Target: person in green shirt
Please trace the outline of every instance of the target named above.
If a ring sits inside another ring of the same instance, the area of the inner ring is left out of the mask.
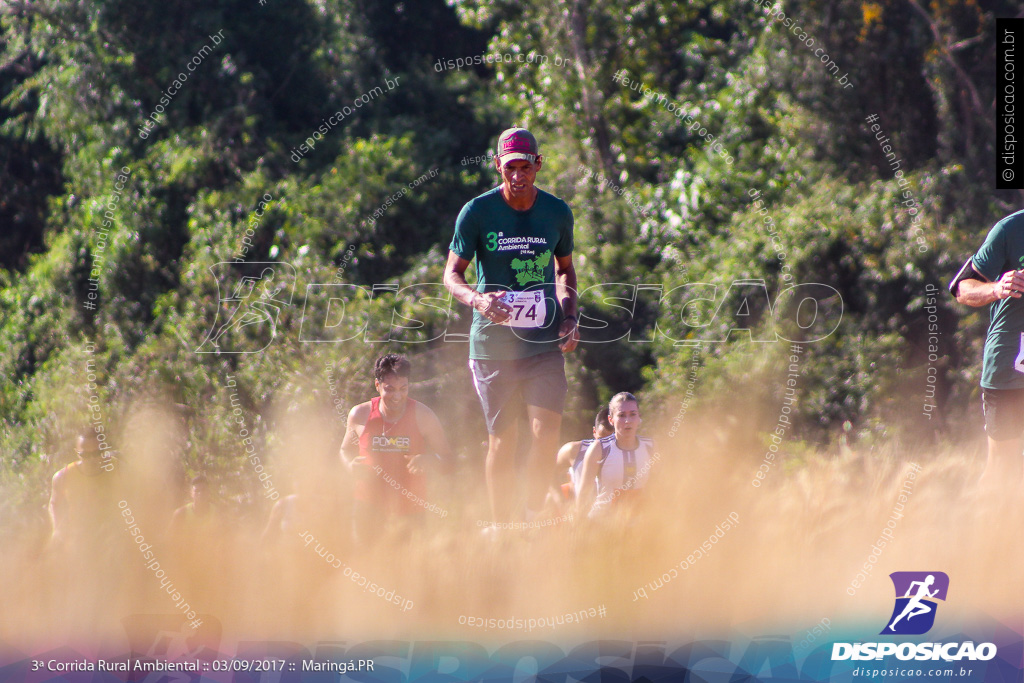
[[[576,275],[572,262],[573,240],[573,213],[564,201],[534,186],[542,161],[534,135],[522,128],[511,128],[499,137],[495,164],[503,183],[467,203],[458,216],[444,275],[445,286],[457,300],[474,309],[470,338],[470,368],[486,419],[489,437],[485,476],[495,522],[510,521],[516,508],[514,470],[517,435],[516,417],[524,403],[532,437],[527,465],[526,521],[539,514],[554,468],[567,386],[562,353],[573,351],[578,343]],[[464,274],[475,257],[477,286],[469,286]]]
[[[988,438],[988,458],[982,482],[987,484],[1006,483],[1020,484],[1022,477],[1022,457],[1021,436],[1024,431],[1024,301],[1020,301],[1024,285],[1024,210],[1001,219],[992,229],[978,252],[970,259],[951,284],[950,289],[960,303],[973,307],[990,306],[990,321],[983,354],[983,368],[981,382],[985,427]]]

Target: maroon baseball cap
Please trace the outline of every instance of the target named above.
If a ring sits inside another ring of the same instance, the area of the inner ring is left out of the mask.
[[[524,128],[515,127],[505,130],[498,139],[497,150],[497,156],[502,166],[509,161],[520,159],[535,163],[539,155],[538,144],[534,135]]]

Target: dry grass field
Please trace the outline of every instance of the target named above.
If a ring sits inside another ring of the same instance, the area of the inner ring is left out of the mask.
[[[949,597],[940,614],[952,623],[986,614],[1020,633],[1022,547],[1013,542],[1024,521],[1020,491],[980,491],[975,483],[982,460],[968,448],[916,452],[911,446],[868,453],[818,454],[776,461],[759,487],[751,485],[764,452],[739,452],[711,430],[696,430],[685,439],[660,436],[658,463],[641,504],[626,515],[597,524],[575,520],[538,528],[504,530],[490,538],[480,532],[487,514],[479,472],[470,467],[431,488],[431,500],[445,515],[428,513],[423,525],[383,535],[370,546],[355,547],[348,534],[350,500],[346,483],[314,421],[292,417],[269,467],[298,494],[287,518],[266,532],[268,504],[247,507],[223,500],[217,517],[176,534],[167,532],[170,513],[180,503],[165,487],[170,464],[161,460],[161,417],[150,413],[145,430],[122,450],[128,469],[123,503],[82,526],[97,531],[75,549],[50,547],[45,523],[19,524],[0,556],[0,639],[26,651],[67,644],[82,652],[121,651],[134,614],[183,614],[182,601],[205,622],[194,634],[215,633],[222,641],[267,640],[302,642],[385,639],[449,639],[491,643],[525,640],[565,641],[592,638],[685,639],[714,634],[798,634],[826,618],[836,634],[853,627],[880,630],[893,605],[892,570],[938,570],[951,576]],[[120,510],[128,507],[162,571],[181,597],[173,600],[132,539]],[[693,425],[711,418],[695,415]]]

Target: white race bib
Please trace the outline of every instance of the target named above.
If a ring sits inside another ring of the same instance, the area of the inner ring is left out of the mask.
[[[546,316],[546,301],[543,291],[536,290],[528,292],[519,292],[511,291],[507,292],[501,297],[501,301],[511,307],[512,311],[509,319],[501,324],[516,328],[538,328],[543,326]]]

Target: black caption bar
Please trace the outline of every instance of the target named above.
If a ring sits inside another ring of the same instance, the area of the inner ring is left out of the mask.
[[[1017,76],[1022,63],[1017,58],[1017,50],[1024,42],[1024,18],[997,18],[996,27],[997,74],[996,83],[996,189],[1024,189],[1024,119],[1018,115],[1015,102],[1016,90],[1024,81],[1024,76]]]

